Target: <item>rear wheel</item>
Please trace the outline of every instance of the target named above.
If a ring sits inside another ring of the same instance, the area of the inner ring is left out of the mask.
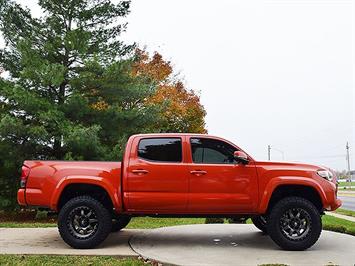
[[[312,246],[318,239],[322,230],[321,216],[316,207],[309,201],[303,198],[297,197],[289,197],[281,200],[273,207],[268,218],[267,225],[267,231],[270,236],[277,245],[286,250],[304,250]]]
[[[251,218],[252,221],[255,226],[264,233],[266,234],[267,232],[267,221],[266,216],[261,216],[261,215],[259,216],[255,216]]]
[[[59,232],[63,240],[69,245],[74,248],[83,249],[94,248],[106,239],[111,230],[112,223],[111,219],[111,215],[108,209],[100,202],[95,199],[88,196],[79,196],[68,201],[59,212],[58,221],[58,226]]]
[[[131,219],[131,217],[127,216],[122,216],[114,215],[113,219],[112,220],[112,227],[111,232],[117,232],[126,227],[129,223]]]

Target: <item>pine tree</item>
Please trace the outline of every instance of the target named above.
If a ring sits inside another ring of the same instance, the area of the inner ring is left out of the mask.
[[[125,29],[127,24],[118,23],[129,13],[129,1],[124,1],[114,4],[107,0],[38,0],[44,15],[40,18],[33,18],[29,10],[23,8],[15,2],[8,0],[0,0],[0,29],[6,44],[5,48],[0,50],[0,66],[5,72],[0,81],[0,173],[1,201],[5,207],[13,205],[17,186],[14,182],[23,159],[53,159],[118,160],[126,138],[133,133],[151,131],[150,124],[157,119],[155,108],[143,106],[142,101],[154,92],[155,86],[143,78],[131,75],[133,45],[126,45],[118,38]],[[4,200],[12,196],[12,201]]]

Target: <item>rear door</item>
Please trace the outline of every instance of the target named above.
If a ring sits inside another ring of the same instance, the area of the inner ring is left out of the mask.
[[[133,141],[127,174],[128,186],[126,192],[128,199],[128,211],[139,212],[166,213],[181,213],[186,212],[187,204],[188,178],[186,174],[187,170],[187,166],[184,162],[183,141],[184,136],[172,136],[166,137],[138,137]]]
[[[258,191],[256,170],[253,161],[246,165],[235,162],[233,152],[239,149],[228,142],[219,139],[200,137],[191,137],[188,142],[190,143],[189,156],[191,162],[189,165],[189,198],[188,211],[192,213],[230,213],[251,212],[256,209],[258,197]]]

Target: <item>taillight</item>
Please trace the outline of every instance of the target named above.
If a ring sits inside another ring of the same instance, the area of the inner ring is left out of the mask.
[[[20,186],[21,188],[25,188],[27,180],[28,177],[30,172],[30,168],[24,165],[23,167],[22,165],[22,168],[20,180]]]

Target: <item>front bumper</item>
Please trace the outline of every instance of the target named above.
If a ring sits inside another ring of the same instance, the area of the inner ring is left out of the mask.
[[[329,211],[333,211],[337,209],[342,205],[342,201],[339,199],[337,199],[331,203],[328,208],[325,208]]]

